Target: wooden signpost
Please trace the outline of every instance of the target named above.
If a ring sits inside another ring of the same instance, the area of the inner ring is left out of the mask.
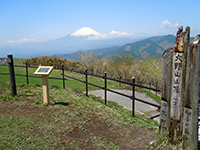
[[[34,73],[34,75],[42,75],[43,91],[43,100],[44,104],[47,104],[48,106],[49,102],[49,87],[48,78],[48,74],[49,76],[52,70],[53,70],[53,66],[39,66],[38,68]]]
[[[198,117],[200,90],[200,35],[190,41],[190,28],[187,26],[184,32],[182,25],[178,31],[176,37],[176,44],[174,47],[167,50],[163,53],[162,72],[162,81],[161,100],[160,121],[160,133],[167,131],[170,136],[170,142],[175,145],[180,142],[182,149],[198,149]]]

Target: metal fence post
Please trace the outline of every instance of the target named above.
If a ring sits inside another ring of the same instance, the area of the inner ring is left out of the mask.
[[[85,73],[86,85],[86,96],[88,96],[88,81],[87,68],[85,69]]]
[[[12,96],[17,95],[16,85],[15,76],[14,67],[13,60],[13,56],[11,55],[7,55],[8,59],[9,68],[10,80],[12,95],[14,95]]]
[[[149,86],[151,89],[151,82],[149,82]],[[149,91],[150,93],[150,88]]]
[[[107,103],[107,73],[105,71],[105,95],[104,93],[105,99],[105,106]]]
[[[120,81],[122,80],[122,76],[120,74]],[[120,88],[121,86],[121,82],[119,84]]]
[[[156,90],[157,88],[157,82],[156,84]],[[156,92],[156,97],[157,95],[157,90]]]
[[[26,61],[26,74],[27,82],[27,86],[29,84],[28,73],[28,63]]]
[[[133,95],[132,104],[132,115],[134,118],[135,110],[135,77],[133,77],[132,82],[133,82],[132,91],[132,97]]]
[[[63,87],[65,90],[65,79],[63,75]],[[64,76],[64,66],[63,64],[61,68],[62,69],[62,73]]]

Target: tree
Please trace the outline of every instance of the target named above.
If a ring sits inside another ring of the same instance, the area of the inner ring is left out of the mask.
[[[81,50],[80,52],[80,49],[77,55],[78,57],[78,61],[82,64],[87,68],[91,67],[90,66],[90,63],[89,63],[92,59],[94,55],[94,52],[96,51],[87,51]]]
[[[161,58],[155,57],[156,56],[152,57],[146,56],[148,57],[143,57],[143,60],[141,66],[141,70],[144,78],[146,78],[146,81],[150,81],[148,82],[152,81],[154,83],[158,83],[156,84],[160,83],[161,79]]]

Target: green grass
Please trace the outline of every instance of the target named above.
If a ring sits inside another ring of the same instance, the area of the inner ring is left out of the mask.
[[[159,104],[161,104],[161,100],[160,96],[157,95],[146,89],[137,87],[136,88],[135,87],[136,91],[143,93],[147,93],[145,94],[147,95],[153,99]]]
[[[66,80],[65,81],[65,87],[73,89],[73,90],[84,91],[86,90],[86,84],[66,77],[68,79]],[[160,104],[161,102],[160,97],[155,95],[155,94],[146,89],[136,87],[136,91],[145,93],[150,97]],[[105,81],[104,83],[104,79],[90,76],[88,76],[88,82],[104,87]],[[63,86],[63,81],[61,80],[49,79],[49,82],[50,88],[55,88],[53,87],[62,88]],[[124,84],[122,84],[120,86],[118,82],[114,82],[109,80],[107,80],[107,88],[113,89],[114,88],[124,88],[128,86]],[[65,70],[65,74],[82,80],[85,81],[85,75],[72,72],[68,71]],[[41,78],[37,78],[29,77],[29,84],[40,85],[41,87],[42,83],[42,79]],[[63,78],[62,77],[60,74],[63,72],[60,70],[56,70],[54,69],[50,75],[49,77]],[[18,76],[15,77],[17,85],[18,84],[26,84],[26,77]],[[24,67],[15,67],[15,74],[26,74],[26,68]],[[10,82],[9,75],[1,75],[0,73],[0,82]],[[0,64],[0,72],[9,73],[8,66],[1,66]],[[37,68],[30,68],[28,69],[29,75],[34,75],[34,73]],[[88,86],[89,90],[99,90],[99,88],[89,85]],[[20,62],[20,59],[14,59],[14,63],[17,64]]]
[[[55,136],[50,132],[46,132],[44,137],[40,137],[39,135],[34,135],[34,128],[41,126],[41,124],[34,118],[30,117],[26,117],[19,115],[0,115],[0,123],[1,121],[0,128],[1,129],[0,131],[1,138],[2,140],[0,145],[0,149],[14,149],[12,148],[19,149],[44,149],[55,148],[56,142]]]
[[[42,86],[32,85],[17,84],[18,92],[17,96],[13,97],[10,92],[10,88],[9,84],[3,82],[0,84],[0,88],[2,91],[0,99],[0,149],[60,149],[64,146],[70,149],[79,149],[85,146],[92,146],[87,149],[121,149],[120,144],[111,140],[113,136],[109,137],[111,133],[119,138],[130,138],[134,131],[135,125],[138,125],[137,130],[142,130],[146,129],[150,131],[157,130],[159,124],[155,121],[142,116],[136,115],[133,118],[131,111],[126,109],[114,102],[108,101],[107,107],[104,104],[104,100],[91,95],[88,97],[83,93],[69,89],[55,88],[50,89],[50,106],[44,106],[42,102]],[[78,139],[75,135],[80,131],[80,136],[84,133],[85,137]],[[4,95],[9,95],[9,99],[1,100]],[[106,133],[100,132],[104,129]],[[93,126],[94,130],[90,131]],[[98,131],[99,127],[100,131]]]
[[[85,84],[81,82],[65,77],[68,79],[65,82],[65,87],[68,88],[72,88],[70,89],[85,91]],[[104,87],[104,81],[103,79],[94,77],[88,76],[88,82]],[[52,87],[56,87],[60,88],[63,87],[63,81],[61,80],[49,79],[49,85]],[[69,71],[65,71],[65,74],[82,80],[85,81],[85,75],[74,73]],[[29,77],[29,83],[32,84],[42,85],[42,80],[41,78],[37,78]],[[60,74],[63,72],[60,70],[56,70],[54,69],[50,75],[49,77],[63,78],[62,77]],[[26,73],[26,68],[24,67],[15,67],[15,74],[21,74],[25,75]],[[18,84],[26,84],[26,77],[18,76],[15,77],[17,85]],[[9,77],[9,75],[1,75],[0,73],[0,82],[10,82]],[[9,72],[8,66],[0,66],[0,72],[6,73],[10,73]],[[119,85],[118,83],[110,81],[107,81],[107,86],[111,88]],[[37,68],[29,68],[28,70],[28,74],[33,76],[36,69]],[[92,90],[99,89],[95,87],[90,85],[87,87],[91,90]],[[17,64],[20,60],[21,59],[14,59],[14,63]]]

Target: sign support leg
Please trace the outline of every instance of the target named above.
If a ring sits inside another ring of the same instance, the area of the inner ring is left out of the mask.
[[[48,106],[49,102],[49,87],[48,80],[48,76],[44,75],[42,76],[43,90],[43,100],[44,104],[47,104]]]

